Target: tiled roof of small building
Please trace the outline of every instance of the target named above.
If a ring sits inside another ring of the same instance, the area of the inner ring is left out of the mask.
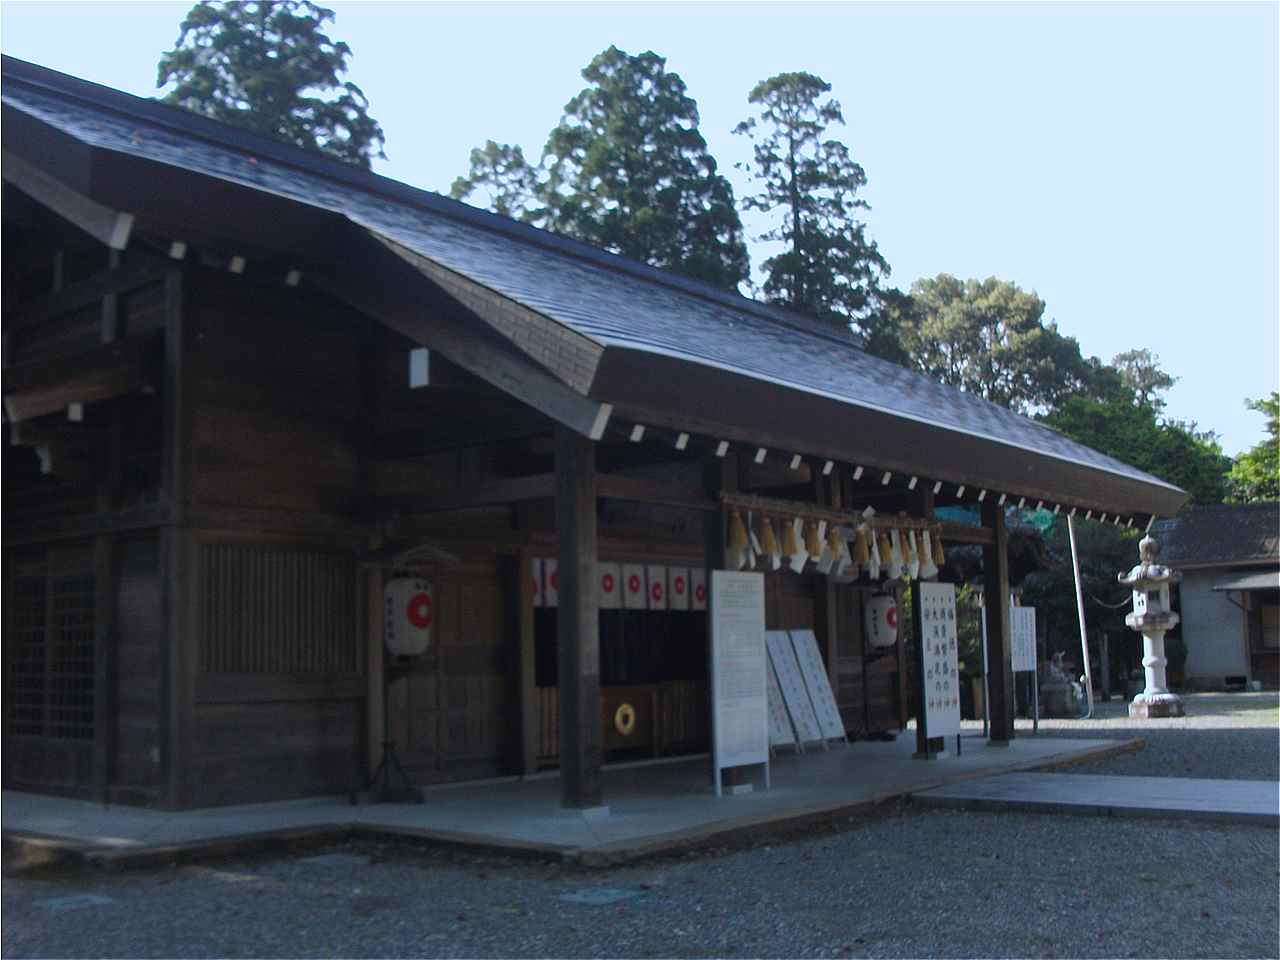
[[[1176,518],[1157,522],[1152,526],[1151,533],[1161,544],[1160,562],[1174,567],[1280,561],[1280,502],[1271,501],[1244,505],[1195,505],[1184,508]]]

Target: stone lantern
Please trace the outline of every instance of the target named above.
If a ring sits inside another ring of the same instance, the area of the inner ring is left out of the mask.
[[[1164,634],[1180,622],[1180,616],[1170,609],[1170,586],[1181,578],[1181,574],[1157,563],[1160,547],[1154,538],[1146,536],[1139,543],[1140,563],[1129,572],[1118,576],[1118,582],[1131,587],[1133,599],[1133,611],[1125,617],[1126,625],[1143,635],[1143,660],[1146,685],[1129,706],[1129,716],[1136,718],[1180,717],[1185,715],[1181,698],[1167,690]]]

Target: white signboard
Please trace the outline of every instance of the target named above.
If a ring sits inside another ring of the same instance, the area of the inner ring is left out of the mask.
[[[771,748],[780,746],[797,745],[796,737],[776,674],[770,666],[768,673],[769,742]]]
[[[920,591],[921,627],[923,650],[922,705],[926,716],[927,733],[930,738],[952,736],[960,731],[960,700],[955,593],[954,584],[917,582],[912,588]]]
[[[692,568],[690,572],[691,609],[695,611],[706,611],[708,607],[708,599],[706,583],[706,570],[702,568]]]
[[[649,565],[646,569],[646,573],[648,596],[648,609],[657,611],[666,610],[668,606],[667,567],[660,565]]]
[[[824,739],[846,739],[846,732],[835,701],[828,674],[821,658],[814,630],[790,630],[790,636],[797,661]]]
[[[823,740],[823,736],[794,653],[793,645],[787,631],[768,631],[767,644],[770,662],[777,679],[785,705],[800,743]]]
[[[1012,656],[1012,668],[1013,672],[1035,671],[1037,667],[1036,660],[1036,620],[1034,607],[1010,606],[1011,624]]]
[[[543,561],[545,606],[550,607],[558,607],[558,558],[548,558]]]
[[[712,571],[711,646],[713,740],[713,764],[716,794],[721,794],[720,770],[731,767],[758,764],[765,764],[765,784],[768,786],[769,734],[764,582],[762,573]]]
[[[530,574],[532,582],[533,607],[545,607],[545,595],[543,585],[543,572],[544,562],[542,558],[530,558]]]
[[[645,569],[643,565],[637,564],[622,564],[623,590],[623,608],[642,610],[647,608],[645,577]]]
[[[690,588],[689,569],[682,567],[669,567],[668,582],[669,608],[673,610],[688,610],[690,606]]]
[[[601,563],[597,565],[598,589],[598,605],[600,609],[617,609],[621,608],[622,584],[621,565],[614,563]]]

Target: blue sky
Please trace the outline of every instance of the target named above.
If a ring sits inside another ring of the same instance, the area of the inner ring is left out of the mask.
[[[632,53],[652,48],[683,78],[700,107],[703,135],[741,197],[749,183],[732,165],[749,156],[749,143],[729,132],[746,114],[746,94],[758,80],[789,69],[815,72],[832,84],[848,124],[839,134],[869,174],[867,222],[900,287],[944,271],[963,277],[998,276],[1040,293],[1061,330],[1103,360],[1132,347],[1150,347],[1179,381],[1170,393],[1168,413],[1220,433],[1225,451],[1234,455],[1263,438],[1262,416],[1244,410],[1243,398],[1265,396],[1280,384],[1278,54],[1280,4],[992,4],[932,3],[446,4],[335,2],[330,35],[352,45],[351,73],[387,134],[388,161],[376,164],[378,173],[441,192],[467,167],[468,151],[488,138],[519,144],[536,157],[565,102],[583,86],[580,69],[611,42]],[[5,53],[144,96],[154,95],[156,61],[173,44],[188,3],[6,3],[0,4],[0,45]]]

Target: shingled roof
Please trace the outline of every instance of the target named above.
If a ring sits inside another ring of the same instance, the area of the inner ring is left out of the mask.
[[[886,464],[928,465],[925,449],[938,437],[953,449],[951,466],[932,476],[1016,492],[1053,494],[1066,503],[1168,515],[1186,500],[1180,489],[1008,410],[865,353],[856,343],[813,320],[623,258],[242,130],[5,57],[3,64],[3,105],[96,150],[177,168],[341,216],[401,250],[585,339],[606,361],[565,382],[601,402],[620,400],[639,357],[652,358],[642,378],[649,379],[691,368],[721,375],[730,408],[736,391],[772,388],[794,423],[825,421],[832,446],[807,452],[841,452],[873,423],[878,424],[874,449]],[[883,439],[900,435],[902,449],[890,449]],[[850,417],[830,417],[833,401]],[[1093,497],[1101,491],[1113,496],[1114,505]],[[805,408],[800,395],[822,400]]]
[[[1280,502],[1270,501],[1244,505],[1195,505],[1186,507],[1175,519],[1161,521],[1153,525],[1151,532],[1161,545],[1160,561],[1170,566],[1185,568],[1280,563]]]

